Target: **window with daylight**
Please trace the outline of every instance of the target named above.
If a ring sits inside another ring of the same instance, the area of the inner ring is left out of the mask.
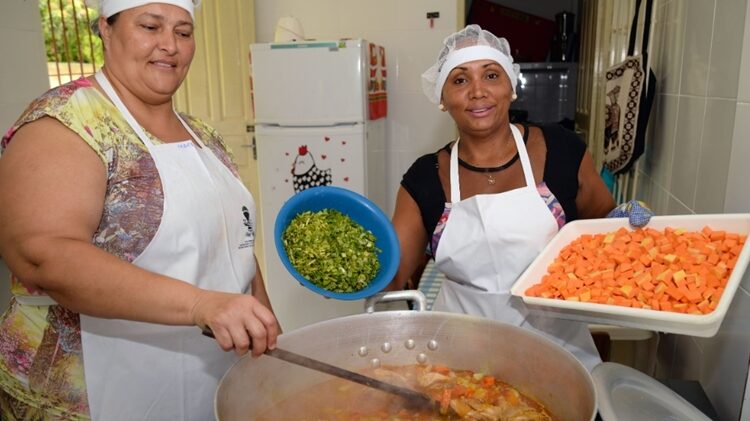
[[[87,7],[84,0],[39,0],[39,8],[44,34],[50,87],[55,87],[83,76],[92,75],[103,62],[103,56],[101,42],[98,36],[93,33],[91,23],[96,21],[97,11]]]

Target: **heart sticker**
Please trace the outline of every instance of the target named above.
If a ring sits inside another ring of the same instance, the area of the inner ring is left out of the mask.
[[[326,154],[322,154],[321,157],[321,158],[325,160],[327,157],[327,155]]]

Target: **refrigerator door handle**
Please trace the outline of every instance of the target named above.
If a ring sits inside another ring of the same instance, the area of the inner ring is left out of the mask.
[[[253,160],[257,160],[257,152],[256,139],[255,134],[254,125],[250,124],[246,125],[246,132],[250,134],[251,138],[251,142],[248,144],[242,144],[241,147],[246,148],[252,148],[252,152]]]

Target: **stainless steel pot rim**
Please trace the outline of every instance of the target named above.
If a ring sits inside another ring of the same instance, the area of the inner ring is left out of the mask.
[[[381,312],[359,314],[332,319],[305,326],[279,336],[279,346],[305,354],[305,345],[318,337],[327,340],[326,345],[331,349],[316,357],[324,360],[329,357],[337,360],[337,356],[345,355],[351,360],[358,360],[357,349],[362,344],[368,344],[374,352],[380,352],[379,346],[385,341],[392,343],[394,349],[413,337],[417,337],[423,347],[430,338],[449,345],[454,338],[464,338],[468,335],[475,335],[479,332],[480,342],[487,337],[499,338],[507,336],[516,343],[532,344],[553,354],[557,364],[567,366],[568,373],[573,373],[593,402],[588,400],[593,407],[592,421],[596,413],[598,396],[592,377],[580,361],[570,352],[550,339],[539,333],[503,322],[462,314],[433,311],[385,311]],[[252,357],[246,356],[237,361],[224,375],[217,389],[214,404],[216,418],[220,419],[220,394],[222,387],[239,364],[262,364],[265,357],[261,357],[258,362],[245,360]],[[486,348],[476,348],[479,357],[486,357],[487,352]],[[439,358],[449,352],[447,348],[443,348],[435,355]],[[449,353],[462,351],[468,348],[462,346]],[[236,371],[248,370],[248,366],[238,367]],[[337,333],[341,336],[331,341],[331,336]],[[405,354],[402,348],[401,355]]]

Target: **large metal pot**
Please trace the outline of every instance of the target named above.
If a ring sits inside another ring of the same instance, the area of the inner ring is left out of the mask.
[[[540,335],[505,323],[453,313],[410,311],[386,311],[376,313],[356,315],[324,321],[281,335],[278,341],[279,347],[352,370],[358,370],[377,364],[402,365],[421,363],[440,363],[456,369],[466,369],[492,374],[541,402],[560,420],[593,420],[596,413],[596,394],[591,376],[581,363],[565,349]],[[314,385],[329,380],[330,376],[263,355],[256,359],[244,356],[225,375],[218,387],[215,400],[215,414],[219,421],[250,420],[287,398],[310,388]]]

